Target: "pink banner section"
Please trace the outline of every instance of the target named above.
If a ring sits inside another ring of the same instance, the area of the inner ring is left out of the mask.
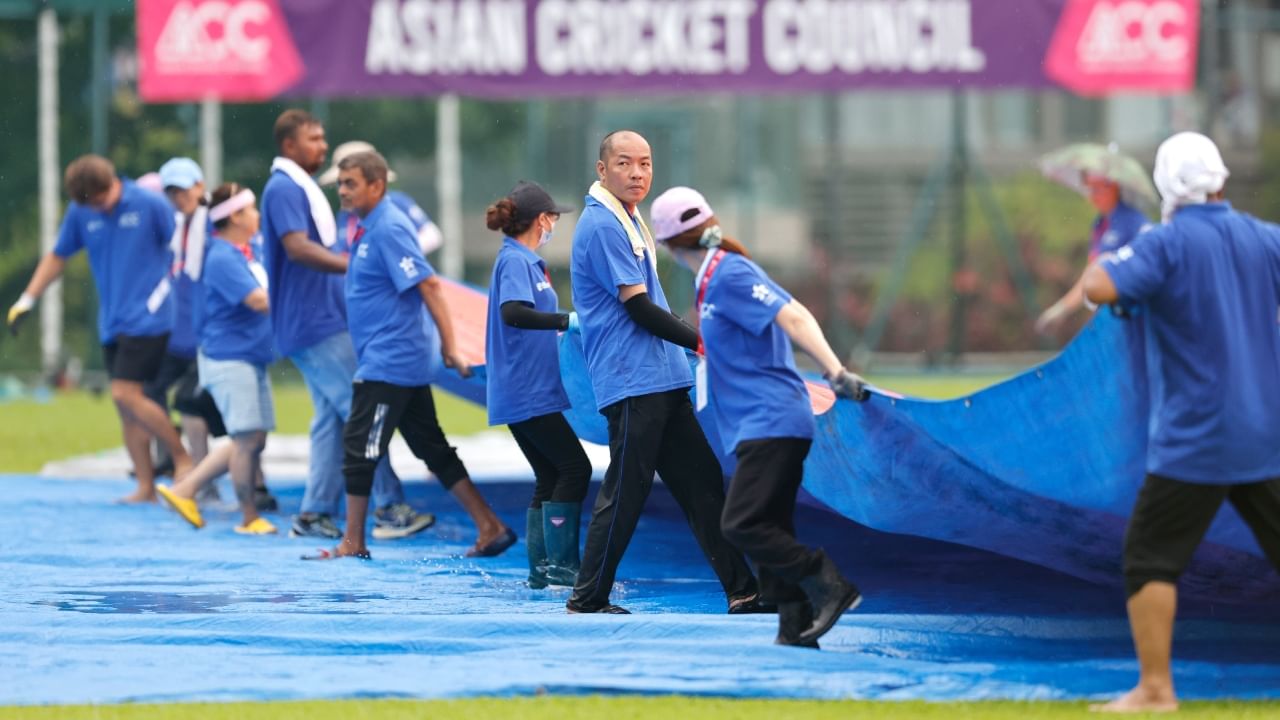
[[[1193,88],[1199,15],[1195,0],[475,0],[137,0],[141,96],[151,102],[193,101],[210,96],[239,101],[265,100],[283,95],[323,97],[430,96],[448,92],[475,97],[504,98],[709,92],[748,93],[830,92],[858,88],[907,89],[964,87],[988,89],[1063,87],[1086,95],[1120,91],[1183,92]]]
[[[1101,95],[1122,90],[1136,90],[1160,92],[1184,92],[1193,88],[1198,39],[1199,0],[1069,0],[1054,36],[1045,65],[1049,77],[1072,91],[1085,95]]]

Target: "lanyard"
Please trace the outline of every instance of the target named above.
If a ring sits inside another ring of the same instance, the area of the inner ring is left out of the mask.
[[[696,297],[696,301],[695,310],[701,315],[702,307],[710,282],[715,271],[727,252],[723,249],[717,249],[708,263],[706,270],[701,279]],[[705,357],[705,346],[703,342],[701,330],[701,323],[699,323],[699,329],[697,354]]]

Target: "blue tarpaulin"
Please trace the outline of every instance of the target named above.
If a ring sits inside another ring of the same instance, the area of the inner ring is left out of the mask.
[[[436,483],[410,483],[409,499],[438,513],[438,525],[414,539],[370,544],[374,561],[301,562],[316,541],[236,536],[232,511],[208,513],[208,527],[195,532],[166,509],[111,505],[130,485],[124,481],[67,481],[5,475],[0,500],[0,704],[273,699],[390,696],[421,697],[606,692],[683,693],[751,697],[937,699],[1101,697],[1132,685],[1137,673],[1118,589],[962,545],[874,531],[812,506],[802,507],[797,521],[803,540],[826,547],[868,598],[823,639],[824,651],[774,647],[775,617],[728,617],[723,596],[674,503],[659,484],[622,566],[613,598],[636,613],[630,616],[569,616],[563,611],[567,590],[528,590],[523,542],[498,559],[460,558],[473,538],[464,514]],[[1272,604],[1191,598],[1180,608],[1175,677],[1184,698],[1280,697],[1280,624]],[[530,483],[485,484],[482,488],[506,522],[521,528]],[[302,485],[276,481],[284,515],[298,510]]]

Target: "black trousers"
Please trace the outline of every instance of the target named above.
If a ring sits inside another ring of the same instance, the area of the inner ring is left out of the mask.
[[[822,556],[796,541],[794,514],[797,496],[803,477],[803,465],[811,446],[811,440],[798,438],[774,438],[741,442],[736,449],[738,464],[729,488],[722,519],[724,535],[757,565],[762,599],[774,603],[804,600],[806,596],[797,582],[819,570]]]
[[[628,398],[602,409],[608,422],[611,463],[598,493],[588,529],[580,572],[569,604],[573,609],[592,611],[607,605],[618,566],[631,539],[657,472],[680,507],[695,537],[729,598],[747,597],[758,591],[756,582],[742,554],[726,540],[719,527],[725,501],[722,470],[694,414],[687,391],[675,390]]]
[[[586,495],[592,471],[590,462],[578,438],[562,414],[555,412],[508,425],[515,440],[533,469],[535,476],[535,485],[531,508],[540,508],[543,502],[570,503],[582,501]]]
[[[1131,597],[1150,581],[1158,581],[1176,584],[1225,500],[1230,502],[1253,532],[1270,563],[1280,572],[1280,479],[1237,485],[1210,485],[1189,483],[1154,475],[1147,475],[1126,529],[1123,566],[1127,594]]]
[[[356,381],[353,385],[352,407],[343,434],[344,454],[343,468],[347,494],[363,497],[370,496],[376,465],[387,452],[393,431],[398,429],[415,456],[422,460],[447,490],[469,475],[439,425],[430,386],[406,387],[378,381]]]

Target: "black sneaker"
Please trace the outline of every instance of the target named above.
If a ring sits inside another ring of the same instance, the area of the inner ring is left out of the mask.
[[[277,500],[266,487],[262,487],[254,489],[254,502],[256,510],[261,513],[274,513],[279,511],[279,505]]]
[[[404,538],[422,531],[432,526],[435,522],[435,516],[430,513],[419,513],[406,503],[396,503],[375,511],[375,526],[372,532],[373,538],[381,540],[398,539]]]
[[[622,607],[611,603],[607,603],[597,608],[589,608],[576,605],[571,600],[566,603],[567,614],[631,614],[629,611]]]
[[[315,537],[333,539],[340,539],[344,533],[339,529],[328,514],[301,514],[294,517],[290,531],[290,537]]]

